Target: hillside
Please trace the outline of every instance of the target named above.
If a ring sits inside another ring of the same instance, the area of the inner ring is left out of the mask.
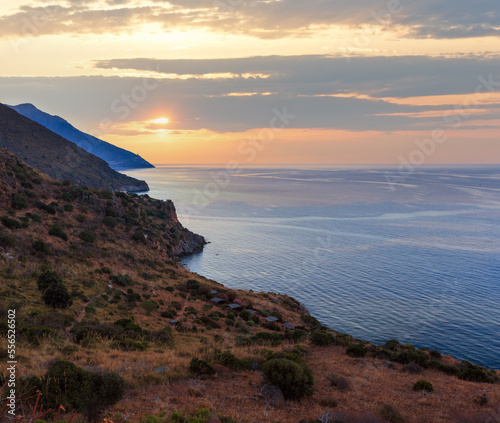
[[[85,186],[102,189],[138,192],[149,191],[147,183],[124,175],[110,168],[105,161],[87,152],[71,142],[58,135],[41,125],[21,115],[7,106],[0,104],[0,149],[4,149],[14,154],[30,165],[50,176],[60,180],[68,180],[80,186]]]
[[[43,407],[64,406],[67,412],[58,416],[66,421],[76,411],[76,422],[91,421],[146,423],[257,423],[376,422],[439,423],[496,422],[500,416],[500,374],[426,349],[418,349],[392,340],[380,347],[322,326],[300,303],[287,295],[230,289],[187,270],[179,262],[177,256],[203,248],[204,239],[179,225],[173,203],[139,195],[82,188],[46,177],[8,153],[0,151],[0,348],[3,360],[7,361],[8,310],[16,310],[16,356],[24,387],[40,389]],[[425,380],[432,384],[433,392],[424,384],[414,391],[415,382]],[[43,419],[53,422],[54,414]]]
[[[15,106],[8,106],[20,114],[44,126],[50,130],[75,144],[86,151],[104,160],[113,169],[118,171],[122,170],[144,168],[154,168],[154,166],[138,155],[119,147],[113,145],[77,129],[61,117],[48,114],[38,109],[33,104],[22,104]]]

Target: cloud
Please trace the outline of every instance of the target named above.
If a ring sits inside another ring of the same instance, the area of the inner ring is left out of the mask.
[[[162,115],[170,118],[169,130],[195,130],[204,128],[216,132],[239,132],[268,126],[275,110],[286,110],[297,116],[290,124],[289,128],[325,128],[356,131],[390,131],[427,130],[446,125],[455,125],[458,116],[467,115],[467,109],[476,108],[481,112],[463,118],[464,124],[475,125],[474,120],[490,121],[498,118],[500,95],[491,95],[490,90],[500,92],[499,59],[472,57],[453,58],[405,57],[357,57],[348,62],[344,57],[312,56],[276,56],[233,59],[183,60],[123,59],[95,62],[98,68],[142,71],[152,68],[167,74],[204,76],[216,72],[231,74],[235,77],[210,79],[193,77],[189,79],[132,77],[5,78],[0,78],[0,102],[11,104],[31,102],[49,113],[61,115],[71,121],[84,122],[85,130],[100,129],[103,121],[109,123],[144,122]],[[270,74],[268,78],[239,76],[248,73]],[[414,100],[420,96],[428,96],[427,103],[417,105]],[[434,103],[428,99],[444,97]],[[478,88],[481,96],[474,94]],[[404,102],[409,97],[413,102]]]
[[[179,0],[143,2],[144,6],[137,6],[137,2],[129,0],[109,0],[105,3],[95,1],[69,0],[65,6],[21,6],[16,13],[0,17],[0,36],[7,37],[63,33],[78,34],[94,34],[128,32],[139,29],[141,25],[155,23],[166,32],[176,29],[206,29],[220,33],[238,34],[262,38],[276,38],[306,36],[321,30],[339,26],[355,28],[365,25],[377,26],[388,31],[396,31],[409,38],[462,38],[500,35],[500,9],[498,0],[445,0],[438,2],[434,0],[392,0],[359,0],[355,2],[340,0]],[[36,28],[36,32],[26,29],[28,24]]]
[[[229,73],[238,77],[227,80],[223,80],[218,84],[212,81],[213,90],[200,89],[207,94],[219,95],[233,92],[273,92],[295,96],[301,95],[305,96],[350,93],[361,93],[380,98],[385,97],[408,97],[429,95],[460,94],[473,92],[477,85],[479,76],[486,77],[492,73],[496,80],[500,79],[499,58],[469,57],[450,58],[442,57],[408,56],[380,57],[357,57],[349,58],[320,55],[304,55],[302,56],[266,56],[230,59],[212,59],[162,60],[141,58],[133,59],[115,59],[94,62],[96,68],[107,69],[146,71],[154,69],[158,74],[193,75],[201,76],[216,73]],[[193,79],[181,86],[199,89],[201,83]],[[242,78],[247,73],[269,75],[269,78]]]

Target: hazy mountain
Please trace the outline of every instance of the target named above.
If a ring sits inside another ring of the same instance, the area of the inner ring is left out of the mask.
[[[119,170],[142,168],[154,168],[154,166],[138,155],[124,149],[115,146],[77,129],[61,117],[48,114],[38,109],[33,104],[22,104],[15,106],[8,106],[22,115],[44,126],[59,135],[74,143],[81,148],[90,153],[106,161],[112,169]]]
[[[0,103],[0,148],[9,151],[35,168],[54,178],[62,180],[67,179],[77,185],[110,190],[133,191],[145,191],[149,190],[147,183],[125,175],[111,169],[105,161],[89,153],[56,133],[18,113],[14,110]]]

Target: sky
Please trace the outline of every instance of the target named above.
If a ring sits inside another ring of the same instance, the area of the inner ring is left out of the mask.
[[[280,163],[395,164],[409,168],[438,163],[500,163],[500,2],[496,0],[39,0],[0,0],[0,103],[8,104],[31,103],[45,112],[63,117],[78,128],[136,153],[155,164],[255,164]]]

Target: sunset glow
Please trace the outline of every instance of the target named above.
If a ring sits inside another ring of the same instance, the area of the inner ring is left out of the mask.
[[[164,117],[163,118],[159,118],[154,120],[154,123],[159,124],[167,124],[169,121],[169,119]]]
[[[3,60],[0,75],[1,102],[8,104],[31,103],[50,114],[60,115],[82,130],[129,149],[156,163],[241,161],[244,143],[263,135],[268,140],[258,147],[253,162],[399,163],[400,156],[411,155],[417,139],[427,139],[435,130],[446,130],[447,141],[426,158],[426,163],[488,163],[500,161],[498,142],[500,99],[500,14],[496,0],[486,0],[479,5],[447,0],[439,5],[430,0],[388,2],[361,0],[341,5],[336,0],[299,2],[290,0],[224,1],[159,2],[62,0],[53,4],[36,0],[26,0],[15,6],[0,5],[0,51]]]

